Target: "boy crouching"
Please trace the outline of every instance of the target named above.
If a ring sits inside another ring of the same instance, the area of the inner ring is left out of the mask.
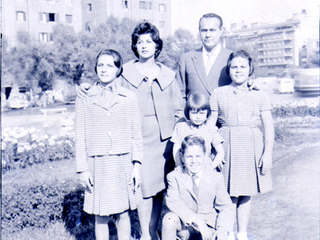
[[[162,228],[162,240],[186,239],[204,239],[202,240],[216,239],[220,240],[224,239],[228,239],[229,232],[233,227],[232,203],[223,182],[223,176],[219,173],[215,171],[209,166],[205,166],[205,141],[200,137],[191,135],[186,137],[182,143],[180,151],[181,158],[185,167],[182,171],[177,169],[168,174],[167,178],[168,184],[166,199],[166,204],[171,211],[164,216]]]

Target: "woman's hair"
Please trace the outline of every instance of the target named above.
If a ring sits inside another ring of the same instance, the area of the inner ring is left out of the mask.
[[[190,136],[185,137],[181,144],[180,153],[182,156],[184,155],[187,148],[188,147],[193,146],[197,146],[201,147],[204,153],[206,152],[205,141],[202,137],[193,135],[188,135]]]
[[[123,70],[123,60],[121,56],[117,51],[110,49],[106,49],[104,50],[103,50],[97,55],[95,65],[95,73],[97,73],[97,66],[99,57],[103,55],[108,55],[112,56],[114,60],[114,64],[119,70],[117,74],[117,78],[118,77],[122,74]]]
[[[138,41],[140,35],[146,34],[150,34],[150,35],[152,39],[155,43],[156,45],[155,58],[157,58],[162,50],[163,44],[162,40],[160,38],[158,29],[155,26],[148,22],[144,21],[144,22],[139,23],[135,28],[132,34],[132,43],[131,48],[137,58],[139,58],[139,56],[136,45]]]
[[[230,69],[232,60],[237,57],[241,57],[247,59],[248,61],[250,70],[249,71],[249,76],[251,76],[252,75],[254,71],[254,67],[252,62],[252,58],[249,53],[244,50],[239,50],[230,54],[230,55],[227,62],[226,71],[229,76],[230,72]]]
[[[189,114],[191,110],[196,110],[197,112],[203,110],[207,110],[207,118],[209,118],[211,114],[211,111],[210,104],[207,98],[202,94],[198,93],[193,93],[195,94],[190,94],[187,99],[185,108],[184,110],[185,116],[189,121],[190,119],[190,114]]]

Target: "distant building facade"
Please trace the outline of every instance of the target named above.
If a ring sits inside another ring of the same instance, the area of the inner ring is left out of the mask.
[[[1,32],[8,42],[10,46],[16,45],[16,36],[19,31],[24,31],[28,32],[31,38],[43,42],[48,42],[52,41],[53,27],[57,24],[63,24],[72,26],[76,32],[85,31],[89,31],[96,26],[102,23],[106,22],[107,18],[113,16],[120,19],[125,18],[135,21],[147,20],[157,26],[160,31],[162,37],[168,36],[171,32],[171,0],[148,0],[144,1],[138,0],[2,0],[2,27]]]
[[[247,49],[251,49],[257,60],[257,67],[262,67],[268,70],[271,76],[274,70],[272,69],[281,68],[285,69],[294,66],[299,66],[301,63],[301,51],[304,45],[306,48],[306,43],[309,38],[317,39],[318,32],[317,23],[310,22],[305,10],[300,14],[294,14],[293,17],[285,22],[275,23],[253,23],[249,28],[244,22],[231,24],[231,29],[224,34],[224,42],[227,48],[235,49],[244,47]],[[318,46],[317,50],[319,53],[319,43]]]

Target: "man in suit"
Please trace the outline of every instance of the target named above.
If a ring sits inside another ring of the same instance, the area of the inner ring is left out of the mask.
[[[183,170],[176,169],[167,175],[168,186],[166,198],[166,203],[171,212],[167,213],[163,218],[162,231],[162,240],[178,239],[201,239],[208,240],[215,239],[222,240],[229,239],[228,236],[233,226],[233,217],[231,200],[225,187],[221,173],[215,171],[209,166],[205,166],[205,141],[201,137],[190,135],[183,140],[180,151],[181,158],[185,166]]]
[[[226,73],[226,64],[229,56],[232,51],[224,48],[221,43],[221,37],[224,31],[222,18],[218,15],[213,13],[209,13],[202,16],[199,22],[199,30],[200,36],[203,46],[199,49],[183,54],[180,59],[179,64],[179,68],[177,76],[177,80],[181,88],[182,96],[186,99],[189,94],[194,93],[202,93],[208,98],[210,97],[211,93],[215,88],[226,85],[231,84],[231,79]]]

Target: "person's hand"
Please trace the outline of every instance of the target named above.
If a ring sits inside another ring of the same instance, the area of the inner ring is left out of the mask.
[[[252,90],[259,90],[259,88],[257,82],[251,79],[249,79],[247,84],[248,84],[249,89]]]
[[[222,171],[224,162],[223,163],[223,159],[219,158],[215,157],[217,158],[214,158],[211,164],[212,168],[215,169],[217,168],[217,170]]]
[[[195,217],[195,220],[194,218],[193,222],[195,226],[201,234],[202,238],[202,240],[213,240],[213,237],[212,232],[205,222],[201,218],[197,217]]]
[[[134,191],[138,191],[137,190],[141,185],[142,181],[141,172],[141,163],[137,162],[134,162],[133,170],[132,172],[131,179],[129,183],[130,185],[134,185],[133,186]]]
[[[262,168],[261,169],[262,174],[265,175],[272,167],[272,154],[270,153],[264,153],[261,158],[258,164],[258,167]]]
[[[218,239],[216,240],[228,240],[228,239],[225,229],[222,227],[218,227],[218,228],[215,232],[213,238],[214,240]]]
[[[92,86],[88,83],[81,83],[81,84],[78,89],[78,96],[81,97],[88,97],[88,92],[87,92],[91,87]]]
[[[93,188],[93,180],[90,172],[86,171],[85,172],[81,172],[79,175],[79,177],[80,181],[84,188],[85,188],[91,192],[92,192]]]
[[[179,173],[183,173],[183,166],[181,165],[177,165],[175,168],[175,170]]]

